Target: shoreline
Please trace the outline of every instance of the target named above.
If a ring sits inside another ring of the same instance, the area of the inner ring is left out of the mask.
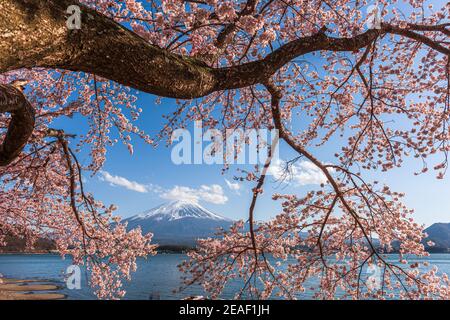
[[[59,256],[61,255],[57,252],[1,252],[0,250],[0,256],[5,255],[3,256],[10,255],[31,255],[29,256],[36,255],[50,255]],[[166,250],[162,250],[158,252],[158,255],[165,254],[185,254],[188,252],[184,251],[176,251]],[[450,249],[447,251],[442,250],[432,251],[427,251],[427,253],[432,254],[450,254]],[[388,253],[384,253],[382,254],[389,255],[396,255],[400,253],[396,252],[390,252]]]
[[[59,253],[57,252],[0,252],[0,255],[59,255]]]
[[[61,300],[67,298],[66,294],[57,293],[61,288],[56,285],[52,284],[44,284],[48,281],[35,279],[31,280],[19,279],[6,278],[0,277],[0,300]]]

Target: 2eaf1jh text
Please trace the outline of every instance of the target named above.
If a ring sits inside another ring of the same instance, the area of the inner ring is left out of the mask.
[[[270,306],[268,305],[249,304],[245,305],[240,305],[234,304],[224,305],[221,307],[195,306],[187,304],[184,306],[180,307],[179,314],[182,315],[194,315],[205,316],[208,318],[215,314],[228,315],[241,315],[264,316],[270,314]]]

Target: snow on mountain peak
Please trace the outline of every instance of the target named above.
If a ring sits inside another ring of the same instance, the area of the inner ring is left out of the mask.
[[[127,219],[131,221],[153,219],[160,221],[164,220],[167,221],[171,221],[186,218],[190,218],[207,219],[219,221],[231,221],[230,219],[223,217],[208,210],[204,208],[196,202],[182,200],[174,201],[173,202],[165,203],[159,206]]]

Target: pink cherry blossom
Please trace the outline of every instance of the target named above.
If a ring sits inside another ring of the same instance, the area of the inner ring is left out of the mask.
[[[140,1],[82,0],[81,4],[121,24],[135,35],[136,47],[159,53],[154,60],[142,54],[127,71],[137,72],[150,64],[156,75],[167,74],[171,82],[150,84],[141,79],[103,78],[75,65],[81,59],[78,55],[66,64],[51,64],[51,58],[33,65],[36,54],[18,66],[9,66],[27,53],[18,49],[13,58],[0,60],[2,88],[13,88],[16,80],[26,80],[22,93],[35,111],[34,129],[21,153],[6,165],[0,167],[0,244],[4,244],[4,234],[23,235],[30,247],[39,236],[52,237],[62,255],[71,255],[76,263],[85,265],[91,273],[90,282],[100,298],[119,298],[123,296],[122,282],[136,269],[136,259],[156,254],[151,234],[143,235],[139,229],[129,231],[113,214],[115,207],[103,204],[84,189],[82,174],[95,175],[104,165],[108,149],[120,142],[133,154],[133,140],[138,138],[153,146],[169,141],[174,129],[187,127],[195,120],[202,120],[204,130],[279,129],[281,143],[296,154],[291,164],[301,158],[310,161],[326,178],[327,182],[302,194],[273,194],[280,208],[273,219],[260,223],[254,209],[259,196],[270,193],[265,177],[271,160],[261,166],[237,170],[236,179],[249,185],[251,205],[248,211],[248,223],[238,222],[229,230],[222,230],[219,238],[203,239],[180,268],[185,274],[184,285],[200,283],[212,298],[218,298],[229,281],[237,278],[243,283],[235,298],[295,297],[312,289],[316,298],[333,299],[339,291],[343,298],[415,299],[450,298],[449,277],[423,262],[408,261],[411,256],[427,256],[423,243],[423,227],[414,222],[413,211],[402,202],[404,194],[367,177],[408,164],[415,175],[432,173],[442,180],[448,168],[450,103],[449,38],[449,3],[429,9],[430,1],[379,1],[381,20],[379,27],[369,23],[367,9],[373,2],[344,0],[332,2],[316,1],[226,0],[186,1],[182,0]],[[156,106],[164,98],[175,98],[176,107],[166,112],[166,124],[151,136],[137,124],[142,110],[137,105],[137,88],[143,87],[149,92],[170,92],[156,98]],[[62,131],[57,126],[61,117],[78,119],[83,125],[77,132]],[[373,289],[374,282],[363,277],[368,267],[382,271],[381,287]],[[0,109],[0,126],[6,130],[11,122],[10,110]],[[126,63],[134,50],[121,54],[118,63]],[[394,263],[387,254],[399,251],[399,258]],[[166,60],[174,62],[167,69],[157,69]],[[318,288],[311,288],[310,279],[319,279]],[[71,36],[86,32],[82,29],[64,35]],[[80,155],[89,155],[87,162],[79,162]],[[120,36],[114,34],[114,42],[126,34],[120,31]],[[98,39],[108,36],[98,29]],[[12,5],[9,0],[0,5]],[[0,40],[9,38],[6,32]]]

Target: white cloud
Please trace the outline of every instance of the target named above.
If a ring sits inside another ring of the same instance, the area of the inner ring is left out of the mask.
[[[109,172],[105,171],[100,171],[101,175],[100,179],[103,181],[109,182],[111,186],[118,186],[123,187],[129,190],[138,192],[142,193],[146,193],[149,191],[148,186],[139,183],[134,181],[131,181],[123,177],[115,175],[111,175]]]
[[[286,161],[278,160],[270,166],[268,170],[268,174],[272,174],[275,179],[279,180],[283,180],[287,182],[291,181],[300,186],[326,183],[327,179],[321,170],[315,165],[312,162],[303,160],[298,163],[294,163],[289,166],[289,170],[290,171],[286,172]]]
[[[229,189],[237,193],[238,195],[239,193],[240,188],[241,190],[241,185],[237,182],[234,183],[229,181],[230,180],[225,179],[225,181]]]
[[[169,200],[183,200],[195,202],[203,201],[215,204],[223,204],[227,202],[228,198],[224,193],[223,187],[217,184],[207,185],[202,185],[198,188],[194,188],[176,185],[170,189],[165,189],[158,185],[150,184],[142,184],[135,181],[131,181],[124,177],[113,175],[106,171],[102,171],[101,170],[99,180],[107,182],[112,186],[117,186],[126,188],[126,189],[142,193],[147,193],[151,192],[157,195],[161,198]],[[230,189],[239,191],[240,185],[231,183]]]
[[[161,198],[171,200],[182,200],[193,201],[198,202],[198,197],[196,193],[195,194],[195,190],[188,187],[182,186],[176,186],[171,189],[164,192],[160,195]]]
[[[164,192],[160,194],[160,198],[171,200],[184,200],[196,202],[203,201],[215,204],[223,204],[227,202],[228,198],[224,194],[223,190],[221,186],[216,184],[211,185],[201,185],[200,188],[192,188],[184,186],[175,186],[171,189]]]

